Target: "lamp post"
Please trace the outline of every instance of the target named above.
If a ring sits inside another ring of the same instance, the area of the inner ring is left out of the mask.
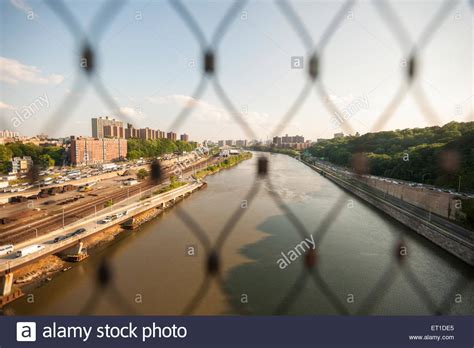
[[[35,235],[37,239],[38,237],[38,229],[34,227],[32,228],[31,225],[28,225],[29,230],[31,227],[35,232]]]

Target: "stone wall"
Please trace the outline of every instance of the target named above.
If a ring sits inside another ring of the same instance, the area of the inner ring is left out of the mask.
[[[393,218],[457,257],[474,267],[474,250],[471,245],[457,238],[449,231],[435,225],[428,221],[389,203],[384,200],[373,195],[368,192],[362,190],[357,187],[326,172],[326,177],[370,204],[381,210]],[[441,207],[444,199],[443,195],[435,196],[436,202],[432,204],[427,202],[428,206]],[[400,186],[398,193],[400,195],[405,191]],[[415,199],[419,199],[414,192],[410,192]],[[398,192],[394,189],[392,189],[393,194]],[[320,169],[310,166],[320,171]],[[389,189],[389,186],[383,188]]]

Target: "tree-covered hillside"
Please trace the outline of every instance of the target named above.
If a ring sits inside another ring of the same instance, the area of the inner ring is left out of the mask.
[[[4,173],[8,172],[12,157],[17,157],[30,156],[35,164],[36,164],[43,168],[55,165],[60,165],[63,163],[64,155],[64,150],[62,147],[52,146],[39,146],[31,143],[25,144],[17,142],[0,145],[0,172]]]
[[[457,188],[460,181],[462,191],[474,192],[474,122],[461,123],[457,122],[451,122],[441,127],[437,126],[431,127],[369,133],[359,136],[349,136],[321,141],[313,145],[308,151],[313,156],[322,158],[336,164],[351,167],[355,155],[361,153],[365,154],[369,160],[369,173],[376,175],[412,181],[428,183],[447,188]]]
[[[176,152],[191,151],[196,148],[196,143],[192,142],[186,142],[178,140],[174,141],[167,139],[144,140],[142,139],[128,139],[127,146],[128,147],[127,158],[132,160],[137,159],[141,157],[146,158],[159,156],[163,154]]]

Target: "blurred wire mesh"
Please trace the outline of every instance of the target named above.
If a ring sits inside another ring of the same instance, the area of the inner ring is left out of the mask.
[[[406,260],[407,256],[401,256],[400,250],[407,247],[402,236],[396,234],[390,264],[356,310],[349,308],[324,279],[318,268],[318,250],[309,250],[305,255],[300,274],[275,309],[274,314],[285,314],[290,310],[306,283],[311,282],[324,294],[325,298],[339,314],[370,314],[389,289],[397,277],[404,277],[432,314],[449,313],[453,304],[448,298],[468,285],[466,281],[453,284],[452,290],[441,303],[436,302]],[[426,96],[421,85],[416,83],[420,72],[420,54],[434,36],[441,25],[460,2],[455,0],[445,0],[418,38],[411,37],[402,20],[393,8],[390,1],[377,0],[372,2],[378,13],[395,38],[406,61],[403,80],[398,90],[374,123],[372,130],[377,131],[383,128],[407,95],[411,92],[426,119],[433,123],[439,123],[439,118]],[[90,84],[101,99],[115,112],[120,109],[101,80],[97,62],[97,49],[100,45],[101,36],[127,1],[110,0],[105,2],[93,21],[89,31],[84,31],[80,21],[61,0],[47,0],[47,5],[54,11],[77,42],[78,59],[81,63],[73,93],[65,99],[48,122],[46,128],[50,127],[76,107],[81,100],[75,96],[81,95]],[[347,13],[356,5],[357,1],[349,0],[343,2],[318,41],[314,41],[307,27],[311,25],[302,21],[291,0],[278,0],[273,3],[285,18],[307,51],[306,81],[288,110],[284,113],[271,135],[279,135],[295,116],[302,105],[309,98],[313,89],[331,114],[341,111],[330,99],[322,77],[324,52]],[[234,103],[219,79],[219,72],[227,68],[219,63],[219,47],[227,32],[247,1],[234,1],[221,19],[212,37],[208,40],[202,30],[201,25],[182,0],[169,0],[170,5],[193,35],[201,50],[201,79],[191,96],[198,100],[208,88],[213,87],[218,97],[234,120],[249,138],[256,139],[256,133],[246,121],[244,115]],[[197,219],[177,206],[178,216],[199,241],[206,254],[206,260],[203,266],[204,277],[199,289],[183,307],[182,314],[192,314],[206,295],[212,282],[216,283],[223,291],[227,291],[221,268],[223,245],[234,230],[239,220],[245,218],[245,209],[236,209],[221,229],[216,240],[212,241]],[[329,214],[320,217],[320,223],[314,231],[309,231],[275,190],[268,174],[271,165],[267,157],[259,157],[257,163],[255,182],[243,199],[252,202],[264,182],[269,185],[272,198],[302,239],[314,234],[319,249],[324,247],[324,239],[345,203],[342,199],[337,200]],[[103,297],[129,314],[136,314],[133,306],[129,305],[114,284],[114,272],[108,262],[104,259],[97,271],[95,291],[80,314],[93,314],[97,302]],[[194,106],[191,100],[175,118],[170,129],[176,129],[191,116]],[[347,119],[340,127],[347,133],[354,133],[354,128]],[[242,314],[251,314],[243,304],[236,312]],[[127,115],[117,114],[121,118],[127,121]],[[368,168],[362,168],[360,172],[366,172]]]

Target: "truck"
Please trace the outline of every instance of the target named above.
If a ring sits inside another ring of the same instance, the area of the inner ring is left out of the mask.
[[[43,249],[46,248],[42,245],[34,244],[36,245],[31,245],[21,249],[16,252],[16,257],[18,258],[22,257],[38,252]]]
[[[103,172],[104,171],[112,171],[117,170],[117,165],[114,163],[105,163],[107,164],[102,164],[101,168]]]
[[[10,244],[6,245],[0,246],[0,256],[8,255],[12,253],[14,250],[14,246]]]

